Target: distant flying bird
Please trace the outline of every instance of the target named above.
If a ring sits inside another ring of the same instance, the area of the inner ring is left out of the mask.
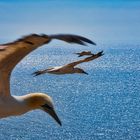
[[[95,54],[91,53],[91,51],[83,51],[79,53],[74,53],[78,55],[78,57],[81,57],[87,55],[93,55]]]
[[[90,40],[86,38],[81,36],[65,34],[51,35],[45,35],[31,34],[15,41],[10,43],[2,44],[0,46],[0,118],[11,116],[21,115],[29,111],[36,109],[40,109],[46,112],[50,115],[55,119],[57,123],[61,125],[61,121],[60,120],[55,112],[55,111],[51,97],[50,98],[47,94],[41,93],[32,93],[22,96],[12,96],[10,93],[10,81],[11,73],[13,69],[21,59],[25,57],[28,54],[39,47],[45,44],[47,44],[53,39],[57,39],[62,40],[69,43],[75,43],[83,45],[85,45],[85,41],[87,43],[94,44],[95,46],[95,43]]]
[[[75,67],[75,66],[84,62],[88,62],[93,60],[103,55],[103,51],[100,52],[84,59],[73,62],[65,65],[59,66],[54,67],[43,70],[40,70],[33,73],[34,76],[36,76],[47,73],[54,74],[59,74],[57,75],[64,74],[71,74],[76,73],[87,74],[89,74],[82,69],[77,67]]]

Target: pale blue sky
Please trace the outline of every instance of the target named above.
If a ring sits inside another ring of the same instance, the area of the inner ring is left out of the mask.
[[[98,43],[111,43],[113,42],[118,43],[122,42],[127,43],[140,43],[140,0],[0,0],[0,37],[2,41],[7,41],[15,39],[23,35],[34,33],[44,33],[48,34],[57,33],[69,33],[80,34],[89,37],[94,40]]]

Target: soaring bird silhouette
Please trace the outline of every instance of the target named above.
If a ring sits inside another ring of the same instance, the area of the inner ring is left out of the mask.
[[[103,55],[103,51],[100,52],[96,54],[93,54],[93,55],[84,59],[73,62],[65,65],[59,66],[54,67],[43,70],[40,70],[33,73],[34,76],[36,76],[47,73],[54,74],[59,74],[57,75],[62,74],[71,74],[76,73],[85,74],[89,74],[82,69],[77,67],[75,67],[75,66],[84,62],[88,62],[93,60]]]
[[[91,53],[91,51],[83,51],[79,53],[74,53],[78,55],[78,57],[81,57],[87,55],[93,55],[95,54]]]
[[[31,34],[17,40],[16,41],[0,45],[0,118],[11,116],[21,115],[27,112],[35,109],[39,109],[45,111],[55,119],[57,123],[61,125],[61,122],[56,113],[54,107],[51,97],[44,93],[32,93],[22,96],[12,96],[10,93],[10,81],[11,73],[13,69],[21,59],[25,57],[28,54],[39,47],[45,44],[47,44],[53,39],[57,39],[70,43],[75,43],[83,45],[85,45],[85,43],[89,43],[95,45],[95,43],[88,39],[84,37],[80,36],[67,34],[49,35],[44,35],[46,34],[41,35],[35,34]]]

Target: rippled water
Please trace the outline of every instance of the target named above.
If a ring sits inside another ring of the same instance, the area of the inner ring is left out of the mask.
[[[12,94],[21,95],[33,92],[43,92],[49,94],[53,98],[56,110],[62,122],[62,127],[58,126],[53,119],[43,112],[38,110],[30,112],[20,117],[12,117],[0,120],[0,139],[5,140],[38,140],[69,140],[110,140],[114,139],[125,140],[131,140],[140,139],[140,63],[140,49],[138,45],[118,45],[114,46],[110,45],[106,45],[106,46],[99,48],[82,47],[44,47],[34,52],[23,60],[15,69],[12,74],[11,85]],[[99,59],[79,66],[83,68],[90,74],[88,75],[81,75],[77,74],[69,75],[51,75],[47,74],[39,77],[32,77],[30,74],[36,70],[68,63],[78,59],[73,53],[89,49],[96,52],[102,49],[105,51],[105,55]]]

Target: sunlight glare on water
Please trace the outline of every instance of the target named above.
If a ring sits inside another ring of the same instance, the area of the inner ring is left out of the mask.
[[[58,126],[56,122],[47,114],[39,110],[33,111],[19,117],[13,117],[2,119],[0,122],[0,139],[20,139],[27,140],[25,139],[58,140],[67,139],[74,140],[76,139],[81,140],[90,139],[88,140],[97,139],[125,139],[129,140],[136,139],[140,139],[140,115],[139,111],[140,107],[140,90],[139,86],[140,80],[140,52],[138,47],[133,46],[133,48],[118,46],[117,48],[113,47],[103,48],[105,55],[94,61],[79,65],[89,73],[89,75],[82,75],[78,74],[68,75],[51,75],[47,74],[42,76],[32,77],[31,73],[39,69],[43,69],[52,66],[62,65],[73,61],[79,59],[74,53],[84,50],[82,47],[72,48],[62,47],[51,48],[47,47],[36,51],[29,55],[22,61],[16,67],[12,74],[11,85],[12,94],[19,95],[23,95],[32,92],[43,92],[48,94],[53,98],[56,110],[62,122],[62,127]],[[93,52],[95,50],[93,46]]]

